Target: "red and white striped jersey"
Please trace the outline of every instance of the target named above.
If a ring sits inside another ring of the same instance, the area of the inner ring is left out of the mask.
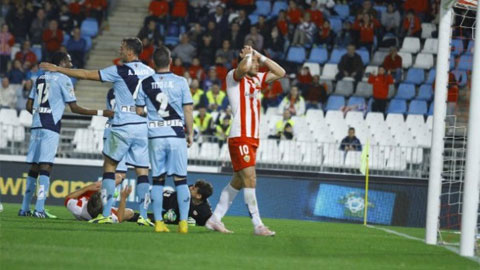
[[[87,210],[87,205],[90,198],[93,193],[94,192],[86,192],[86,193],[82,195],[76,199],[71,198],[67,198],[65,201],[65,205],[69,211],[70,211],[77,220],[86,221],[88,221],[92,219],[90,215]],[[112,211],[111,212],[114,223],[118,223],[117,210],[117,209],[112,207]]]
[[[259,131],[261,108],[261,90],[265,83],[267,73],[259,73],[254,77],[250,78],[245,75],[241,80],[237,80],[234,76],[235,69],[229,71],[226,77],[227,94],[232,109],[233,119],[229,138],[242,137],[259,139]]]

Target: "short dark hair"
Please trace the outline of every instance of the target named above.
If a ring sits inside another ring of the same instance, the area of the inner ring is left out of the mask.
[[[135,37],[128,37],[130,38],[125,38],[121,41],[124,43],[125,43],[126,47],[131,50],[134,54],[138,56],[142,51],[143,50],[143,46],[142,42],[139,38]]]
[[[51,58],[51,63],[55,64],[56,65],[60,65],[61,62],[68,60],[68,54],[64,52],[58,51],[54,53]]]
[[[163,46],[160,46],[154,51],[153,58],[155,65],[158,68],[166,68],[170,64],[171,54],[170,50],[165,46],[161,45]]]
[[[100,192],[95,192],[90,198],[87,204],[87,211],[89,215],[93,218],[96,218],[103,210],[103,206]]]
[[[355,128],[354,127],[350,127],[348,131],[352,130],[355,131]]]
[[[198,191],[197,191],[202,197],[202,201],[204,201],[213,194],[213,188],[212,184],[202,179],[197,181],[195,181],[197,182],[193,185],[198,188]]]

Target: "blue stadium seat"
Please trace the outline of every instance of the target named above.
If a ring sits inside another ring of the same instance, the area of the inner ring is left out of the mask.
[[[92,41],[91,37],[87,36],[82,36],[82,38],[84,38],[86,42],[86,47],[85,52],[91,51],[90,50],[92,47]]]
[[[415,68],[410,68],[408,71],[404,82],[407,83],[411,83],[417,85],[418,85],[424,82],[425,78],[425,74],[423,69]]]
[[[88,18],[84,20],[81,25],[81,35],[84,36],[94,37],[97,36],[99,28],[97,20],[93,18]]]
[[[342,29],[343,25],[342,20],[340,17],[333,17],[333,16],[329,18],[329,19],[331,26],[332,30],[336,33],[338,34]]]
[[[396,99],[392,99],[390,102],[389,107],[388,105],[387,113],[401,114],[405,114],[407,110],[407,104],[405,100]]]
[[[414,98],[415,96],[415,85],[407,83],[401,83],[398,88],[397,94],[396,94],[394,98],[396,99],[409,100]]]
[[[363,107],[365,104],[365,99],[363,97],[353,96],[349,98],[347,105],[350,106],[359,105]]]
[[[38,45],[34,45],[33,47],[32,45],[32,50],[35,54],[37,58],[37,60],[39,63],[42,58],[42,48]]]
[[[271,17],[277,17],[279,12],[282,10],[286,11],[288,9],[288,5],[287,2],[283,1],[274,1],[274,3],[272,9],[270,18]]]
[[[62,45],[65,46],[66,46],[67,43],[70,38],[71,38],[70,35],[66,34],[64,34],[63,39]]]
[[[431,102],[430,106],[429,107],[428,114],[426,115],[433,115],[434,106],[434,102]]]
[[[259,15],[255,14],[252,14],[247,17],[250,19],[251,25],[257,24],[258,23],[258,19]]]
[[[179,42],[179,37],[177,37],[167,36],[165,39],[165,45],[167,45],[176,46]]]
[[[433,93],[432,85],[428,84],[422,84],[419,89],[419,92],[416,98],[418,100],[422,100],[429,101],[432,99]]]
[[[454,55],[459,55],[463,53],[464,49],[464,45],[463,40],[457,39],[453,39],[451,42],[451,50]]]
[[[425,83],[428,84],[433,84],[435,80],[436,71],[435,68],[434,68],[430,69],[430,70],[428,74],[427,79]]]
[[[465,52],[465,54],[472,54],[474,46],[475,41],[474,40],[470,40],[468,44],[467,49]]]
[[[426,101],[420,100],[415,100],[411,101],[409,106],[408,113],[409,114],[423,115],[427,114],[427,105]]]
[[[454,75],[457,81],[459,86],[465,86],[467,83],[468,78],[467,77],[467,72],[464,70],[460,70],[456,69],[456,70],[451,71]]]
[[[312,49],[309,57],[308,62],[312,62],[316,63],[323,64],[328,60],[328,51],[323,47],[317,47]]]
[[[345,106],[345,98],[342,96],[330,95],[330,96],[327,101],[327,104],[325,109],[328,111],[329,110],[341,110],[339,109],[343,106]]]
[[[355,53],[359,54],[362,59],[363,62],[365,66],[369,64],[370,60],[370,56],[369,52],[365,49],[360,49],[355,51],[357,52]]]
[[[338,15],[340,18],[345,19],[350,15],[350,10],[348,5],[338,5],[338,4],[334,6],[334,10]]]
[[[473,56],[470,54],[466,54],[461,56],[460,57],[457,69],[458,68],[460,70],[470,71],[472,70],[473,62]],[[451,62],[453,62],[452,60]]]
[[[367,106],[367,112],[371,112],[372,108],[373,101],[373,97],[369,98]]]
[[[382,5],[383,6],[378,5],[374,5],[374,7],[373,7],[377,12],[378,16],[377,14],[377,17],[380,18],[382,13],[387,11],[387,7]]]
[[[171,22],[173,23],[168,24],[166,31],[166,36],[169,37],[179,37],[181,33],[180,27],[181,28],[179,24],[175,22]]]
[[[450,58],[451,60],[449,62],[450,66],[449,64],[449,68],[450,70],[455,68],[455,61],[454,59],[459,56],[456,56],[452,53],[451,52]]]
[[[271,2],[269,1],[256,1],[255,4],[256,4],[256,8],[253,14],[266,16],[266,15],[270,14],[271,8]]]
[[[333,63],[338,64],[340,61],[342,56],[347,53],[347,50],[342,48],[336,48],[335,50],[334,48],[330,56],[330,61],[329,59],[328,63]]]
[[[304,48],[302,47],[290,47],[287,54],[286,60],[290,62],[300,63],[304,63],[306,58],[306,53]]]

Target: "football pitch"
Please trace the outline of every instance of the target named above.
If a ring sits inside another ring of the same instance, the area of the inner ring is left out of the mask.
[[[244,217],[225,217],[225,224],[236,233],[225,235],[208,231],[202,227],[191,227],[188,235],[177,234],[175,225],[168,226],[172,232],[159,234],[153,232],[152,228],[140,227],[134,223],[108,225],[90,224],[74,220],[64,207],[46,207],[60,218],[55,220],[41,220],[28,217],[18,217],[17,212],[20,206],[16,204],[4,204],[5,209],[0,215],[0,269],[185,269],[353,269],[480,269],[480,264],[460,256],[442,247],[426,245],[419,241],[412,240],[360,225],[273,219],[264,219],[265,223],[277,232],[277,236],[268,238],[256,237],[252,235],[252,228],[250,220]],[[399,228],[388,227],[408,234],[422,237],[423,229]]]

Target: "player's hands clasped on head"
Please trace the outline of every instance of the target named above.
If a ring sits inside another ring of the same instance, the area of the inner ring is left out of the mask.
[[[40,68],[47,71],[54,72],[58,71],[58,66],[54,64],[45,62],[41,62],[43,63],[40,63]]]
[[[100,191],[102,186],[102,182],[101,181],[97,181],[94,185],[92,185],[90,189],[95,192]]]
[[[254,50],[253,49],[251,46],[244,46],[240,53],[240,57],[243,58],[248,54],[252,54]]]

